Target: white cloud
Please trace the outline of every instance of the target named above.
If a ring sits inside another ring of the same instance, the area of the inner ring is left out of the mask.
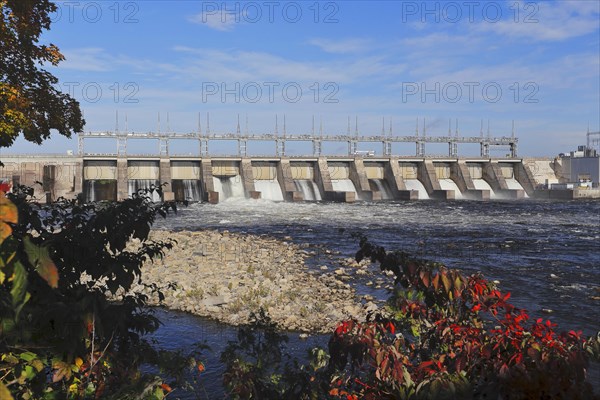
[[[369,41],[365,39],[354,39],[338,40],[334,40],[323,38],[313,38],[307,43],[318,47],[322,50],[329,53],[341,54],[348,53],[355,53],[360,52],[368,48]]]
[[[236,23],[240,23],[240,13],[239,13],[222,9],[209,12],[205,12],[190,16],[188,19],[190,22],[207,26],[209,28],[220,31],[232,31]]]
[[[536,2],[518,3],[520,12],[517,18],[513,14],[511,17],[495,23],[483,22],[474,25],[476,32],[491,32],[512,38],[523,38],[535,41],[561,41],[589,34],[599,30],[600,2],[594,1],[558,1],[554,2]]]
[[[383,78],[397,75],[406,69],[406,65],[387,62],[384,56],[361,57],[351,61],[343,60],[313,61],[308,62],[292,60],[268,53],[247,51],[192,48],[184,46],[176,46],[173,50],[188,54],[191,58],[185,61],[185,66],[177,65],[172,66],[172,72],[187,78],[191,77],[214,81],[241,81],[250,82],[254,81],[293,82],[322,82],[353,83],[367,77]]]
[[[112,70],[113,66],[111,61],[102,48],[91,48],[68,49],[61,51],[65,57],[65,61],[59,64],[59,68],[65,69],[94,72],[104,72]]]

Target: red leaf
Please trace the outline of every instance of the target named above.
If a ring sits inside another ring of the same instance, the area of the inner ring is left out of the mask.
[[[395,334],[395,327],[393,323],[392,322],[388,322],[387,327],[391,334]]]
[[[427,287],[431,286],[430,285],[430,281],[431,277],[429,272],[425,271],[421,271],[420,276],[424,286]]]
[[[509,372],[509,368],[507,364],[505,362],[500,369],[499,374],[500,377],[504,379],[506,379],[508,376]]]
[[[464,356],[460,356],[462,357],[457,357],[455,364],[455,368],[457,372],[463,371],[466,364],[466,357]]]
[[[168,393],[172,391],[172,389],[168,384],[164,383],[162,385],[161,383],[161,388]]]

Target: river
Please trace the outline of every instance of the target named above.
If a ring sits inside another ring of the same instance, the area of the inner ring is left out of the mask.
[[[309,263],[314,268],[330,261],[324,250],[339,252],[342,257],[352,257],[357,249],[357,242],[349,236],[351,232],[362,232],[372,241],[388,249],[404,250],[470,273],[480,271],[489,279],[498,280],[501,290],[512,293],[511,301],[516,305],[527,309],[533,317],[549,318],[559,324],[559,330],[581,329],[587,336],[600,331],[600,301],[591,297],[600,296],[600,201],[553,202],[549,201],[455,201],[451,202],[431,201],[359,203],[350,204],[330,203],[275,203],[263,200],[234,200],[215,205],[200,203],[181,208],[177,215],[157,222],[156,228],[180,230],[216,229],[269,235],[281,238],[289,236],[295,243],[309,243],[323,249]],[[236,329],[218,323],[180,313],[161,311],[159,315],[166,323],[153,336],[161,346],[173,348],[173,340],[182,349],[197,341],[204,341],[213,348],[213,354],[207,356],[207,382],[213,382],[205,388],[209,398],[221,398],[223,392],[219,385],[222,367],[218,365],[218,353],[226,341],[235,338]],[[292,354],[304,357],[305,349],[319,343],[326,345],[326,337],[314,337],[304,342],[292,334],[290,344]],[[374,289],[366,283],[378,273],[373,268],[372,275],[354,283],[359,294],[369,294],[384,300],[388,293],[383,289]],[[596,390],[600,392],[600,372],[596,368],[589,374]]]

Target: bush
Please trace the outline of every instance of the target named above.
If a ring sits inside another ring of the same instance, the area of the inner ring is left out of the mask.
[[[270,398],[329,399],[339,398],[348,399],[587,399],[594,398],[592,387],[585,379],[590,360],[598,361],[600,357],[600,335],[586,339],[577,331],[556,333],[556,324],[542,318],[531,321],[526,311],[511,305],[509,292],[505,294],[479,274],[466,276],[441,264],[414,258],[404,252],[388,252],[361,236],[356,261],[366,258],[379,263],[382,270],[394,272],[396,287],[383,312],[369,317],[366,323],[350,320],[341,322],[329,340],[329,353],[319,349],[313,349],[311,366],[277,367],[280,363],[263,363],[243,352],[229,353],[225,382],[236,398],[261,398],[260,388],[270,388]],[[261,350],[268,354],[277,355],[281,349],[280,340]],[[237,345],[236,350],[248,349],[246,345]],[[300,381],[302,390],[294,392]],[[249,341],[239,338],[242,344]]]
[[[127,393],[126,399],[134,392],[143,397],[160,398],[170,389],[150,377],[140,376],[138,366],[148,358],[158,362],[157,354],[140,337],[159,328],[159,321],[146,306],[147,296],[130,290],[134,284],[141,284],[141,267],[144,262],[162,257],[165,251],[173,246],[173,241],[158,242],[147,240],[151,225],[159,215],[165,216],[177,207],[171,203],[156,205],[150,202],[145,191],[121,202],[83,204],[80,200],[61,200],[51,205],[43,206],[31,201],[32,189],[20,187],[6,197],[0,192],[0,398],[92,398]],[[138,247],[127,246],[132,237],[141,241]],[[157,287],[153,285],[149,288],[163,297]]]

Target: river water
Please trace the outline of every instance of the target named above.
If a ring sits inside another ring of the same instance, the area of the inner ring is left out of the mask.
[[[592,298],[600,295],[600,201],[553,202],[549,201],[429,201],[358,203],[350,204],[328,203],[275,203],[263,200],[236,199],[216,205],[199,203],[180,209],[177,215],[158,222],[156,228],[191,230],[210,228],[269,235],[281,238],[288,236],[296,243],[308,243],[322,249],[310,262],[313,267],[331,262],[324,250],[337,252],[344,257],[352,257],[357,249],[357,240],[350,237],[350,232],[362,232],[373,242],[382,245],[387,249],[403,250],[470,273],[481,271],[488,279],[498,280],[501,291],[512,293],[512,303],[528,310],[533,318],[548,318],[559,324],[559,330],[581,329],[588,336],[600,331],[600,301]],[[160,312],[165,324],[154,336],[161,346],[176,341],[184,348],[196,340],[204,341],[212,347],[214,353],[237,334],[235,328],[180,313]],[[384,289],[374,289],[365,282],[382,277],[374,267],[371,275],[353,283],[359,294],[369,294],[384,300],[388,294]],[[295,355],[303,356],[306,348],[318,343],[326,345],[326,337],[314,337],[305,343],[292,334],[290,348]],[[214,378],[208,390],[209,398],[222,398],[219,380],[218,354],[206,355],[213,364]],[[590,378],[598,392],[600,388],[600,372],[596,369],[591,372]]]

